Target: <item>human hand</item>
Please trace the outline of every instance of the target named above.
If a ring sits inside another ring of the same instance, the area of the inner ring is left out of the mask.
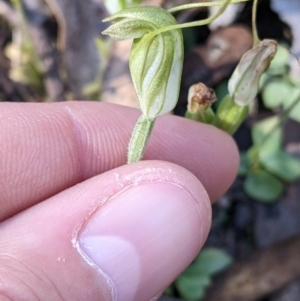
[[[229,136],[213,127],[170,115],[160,117],[157,121],[145,157],[145,161],[126,165],[126,151],[132,128],[139,115],[138,110],[95,102],[67,102],[51,104],[31,104],[1,103],[0,115],[0,234],[0,300],[30,300],[146,301],[159,295],[189,264],[198,253],[208,234],[211,216],[210,200],[215,200],[224,193],[234,179],[238,164],[238,155],[235,145]]]

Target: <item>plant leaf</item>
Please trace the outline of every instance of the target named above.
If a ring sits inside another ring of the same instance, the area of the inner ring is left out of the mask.
[[[270,203],[276,201],[281,195],[283,193],[284,187],[283,183],[268,172],[263,170],[257,170],[259,171],[249,173],[245,180],[244,185],[244,189],[248,196],[258,201],[266,203]]]
[[[261,157],[262,156],[275,152],[281,148],[282,144],[283,131],[281,126],[279,126],[280,120],[278,116],[274,116],[261,121],[256,123],[253,127],[251,132],[252,136],[253,143],[258,150]]]
[[[268,171],[277,176],[281,179],[285,181],[290,182],[300,179],[300,161],[290,155],[284,151],[277,151],[276,153],[272,153],[262,159],[261,162]]]
[[[216,248],[206,248],[201,251],[197,257],[194,262],[194,265],[198,267],[202,275],[203,274],[209,275],[211,276],[223,270],[229,266],[232,262],[233,260],[228,254],[221,250]]]
[[[215,248],[206,248],[200,252],[194,261],[181,275],[175,282],[176,287],[179,292],[181,297],[188,301],[193,301],[200,300],[204,296],[205,290],[209,285],[211,280],[211,276],[227,267],[232,263],[232,258],[227,254],[223,251]]]
[[[277,46],[277,51],[273,59],[270,64],[269,68],[267,72],[268,74],[277,75],[281,75],[287,72],[288,68],[288,63],[290,55],[289,51],[285,48],[283,47],[288,47],[287,45],[283,45],[278,47]]]
[[[262,96],[264,104],[267,108],[272,109],[276,108],[282,105],[286,100],[290,98],[291,86],[289,83],[282,78],[275,78],[267,83],[264,88],[262,92]]]
[[[259,90],[260,92],[263,88],[264,89],[265,86],[271,79],[273,77],[266,72],[264,73],[263,73],[260,79],[259,84]]]
[[[298,83],[296,84],[292,84],[290,88],[289,95],[289,97],[285,99],[285,100],[283,103],[283,109],[286,110],[293,105],[294,102],[298,102],[289,113],[289,117],[294,120],[298,122],[300,122],[300,84]]]
[[[198,277],[191,277],[181,276],[176,280],[175,284],[178,291],[180,295],[184,300],[189,301],[197,301],[203,298],[206,289],[210,284],[210,278],[206,275],[198,275]]]
[[[295,121],[300,122],[300,101],[293,109],[289,114],[289,117]]]

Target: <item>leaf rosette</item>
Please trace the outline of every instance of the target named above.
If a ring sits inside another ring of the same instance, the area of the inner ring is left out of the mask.
[[[172,29],[171,27],[177,24],[175,18],[168,12],[158,7],[152,6],[143,6],[126,9],[104,20],[114,23],[102,33],[108,35],[117,40],[134,39],[130,56],[129,65],[132,78],[139,100],[140,107],[143,114],[146,118],[153,119],[170,111],[175,107],[178,99],[183,61],[183,41],[182,34],[180,29]],[[163,31],[166,27],[171,30]]]

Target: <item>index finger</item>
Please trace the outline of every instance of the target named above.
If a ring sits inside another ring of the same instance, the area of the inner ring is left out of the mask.
[[[117,167],[126,163],[127,146],[131,132],[140,113],[138,110],[109,104],[90,102],[66,102],[49,104],[19,103],[2,103],[0,111],[0,180],[0,220],[3,220],[65,189],[96,175]],[[208,192],[211,199],[215,199],[224,193],[234,179],[238,164],[236,147],[231,138],[224,133],[210,126],[204,125],[175,116],[161,116],[157,121],[144,159],[155,159],[164,160],[175,163],[189,170],[197,176]]]

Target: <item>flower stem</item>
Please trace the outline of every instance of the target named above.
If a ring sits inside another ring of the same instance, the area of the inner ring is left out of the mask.
[[[257,14],[257,10],[258,0],[254,0],[252,8],[252,27],[253,43],[253,47],[257,46],[258,45],[260,41],[257,30],[256,22]]]
[[[182,5],[175,7],[169,9],[168,12],[173,13],[178,11],[183,10],[194,8],[204,7],[221,6],[225,4],[227,2],[223,1],[214,1],[212,2],[208,2],[202,3],[204,2],[199,3],[195,3]],[[251,1],[249,0],[231,0],[230,3],[231,4],[235,4],[237,3]]]
[[[222,5],[216,14],[210,17],[203,20],[196,21],[180,24],[163,27],[156,30],[150,34],[149,33],[149,38],[153,38],[152,37],[161,33],[176,29],[191,28],[189,27],[201,26],[209,24],[219,17],[226,9],[229,4],[230,4],[232,0],[226,0],[222,2],[221,1]]]
[[[148,140],[149,140],[151,132],[153,128],[155,119],[150,119],[145,116],[146,115],[141,115],[136,124],[133,130],[131,138],[129,144],[128,148],[127,163],[131,163],[140,161],[142,158],[146,148]]]

